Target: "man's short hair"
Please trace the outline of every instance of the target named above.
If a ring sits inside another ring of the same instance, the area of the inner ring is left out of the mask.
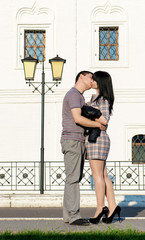
[[[82,71],[78,73],[75,80],[75,84],[77,82],[81,74],[85,76],[88,74],[92,74],[93,76],[93,73],[89,71]]]

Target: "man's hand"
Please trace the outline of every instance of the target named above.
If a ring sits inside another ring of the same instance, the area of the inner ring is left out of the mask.
[[[99,122],[100,124],[107,125],[108,122],[107,121],[102,114],[101,117],[99,119],[95,119],[95,121]]]
[[[100,127],[99,127],[101,131],[106,131],[107,127],[107,125],[103,126],[105,125],[100,124]]]
[[[75,123],[81,125],[85,127],[89,127],[93,128],[98,127],[102,130],[102,128],[105,132],[106,128],[104,125],[106,124],[102,123],[102,124],[95,120],[96,121],[89,120],[91,119],[86,118],[81,115],[81,108],[73,108],[72,110],[71,108],[72,115]]]

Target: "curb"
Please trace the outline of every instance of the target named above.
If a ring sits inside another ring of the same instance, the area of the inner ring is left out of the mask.
[[[0,207],[62,207],[63,201],[63,193],[59,194],[51,193],[52,194],[47,194],[43,195],[37,194],[34,195],[30,194],[13,194],[1,195],[0,198]],[[145,195],[130,195],[116,194],[115,196],[117,205],[123,206],[125,207],[129,206],[136,207],[145,207]],[[80,206],[83,207],[96,207],[96,200],[95,193],[91,194],[81,194],[80,202]],[[107,201],[106,204],[107,206]]]

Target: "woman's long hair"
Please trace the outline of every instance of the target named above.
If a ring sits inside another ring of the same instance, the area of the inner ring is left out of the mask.
[[[99,91],[99,95],[97,99],[101,97],[102,95],[103,97],[103,98],[108,100],[109,104],[109,110],[110,114],[112,113],[114,101],[114,95],[112,82],[111,75],[110,77],[109,73],[102,71],[98,71],[93,74],[93,80],[97,82]]]

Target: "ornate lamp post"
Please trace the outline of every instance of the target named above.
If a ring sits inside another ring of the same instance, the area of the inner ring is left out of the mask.
[[[57,87],[59,83],[60,84],[62,77],[63,67],[66,60],[61,58],[58,55],[54,58],[49,60],[49,62],[51,65],[53,80],[52,82],[45,82],[44,62],[42,62],[42,77],[41,82],[34,82],[34,78],[35,74],[36,66],[38,62],[38,60],[30,56],[24,59],[22,59],[22,61],[24,69],[26,83],[30,84],[29,85],[29,86],[33,86],[34,90],[33,92],[37,91],[38,92],[41,94],[41,139],[40,158],[40,193],[43,194],[44,192],[44,120],[45,100],[45,94],[49,91],[53,92],[52,88],[56,85]],[[41,85],[41,89],[40,91],[40,87]],[[45,91],[45,87],[46,85],[46,89]],[[51,83],[51,87],[50,85]]]

